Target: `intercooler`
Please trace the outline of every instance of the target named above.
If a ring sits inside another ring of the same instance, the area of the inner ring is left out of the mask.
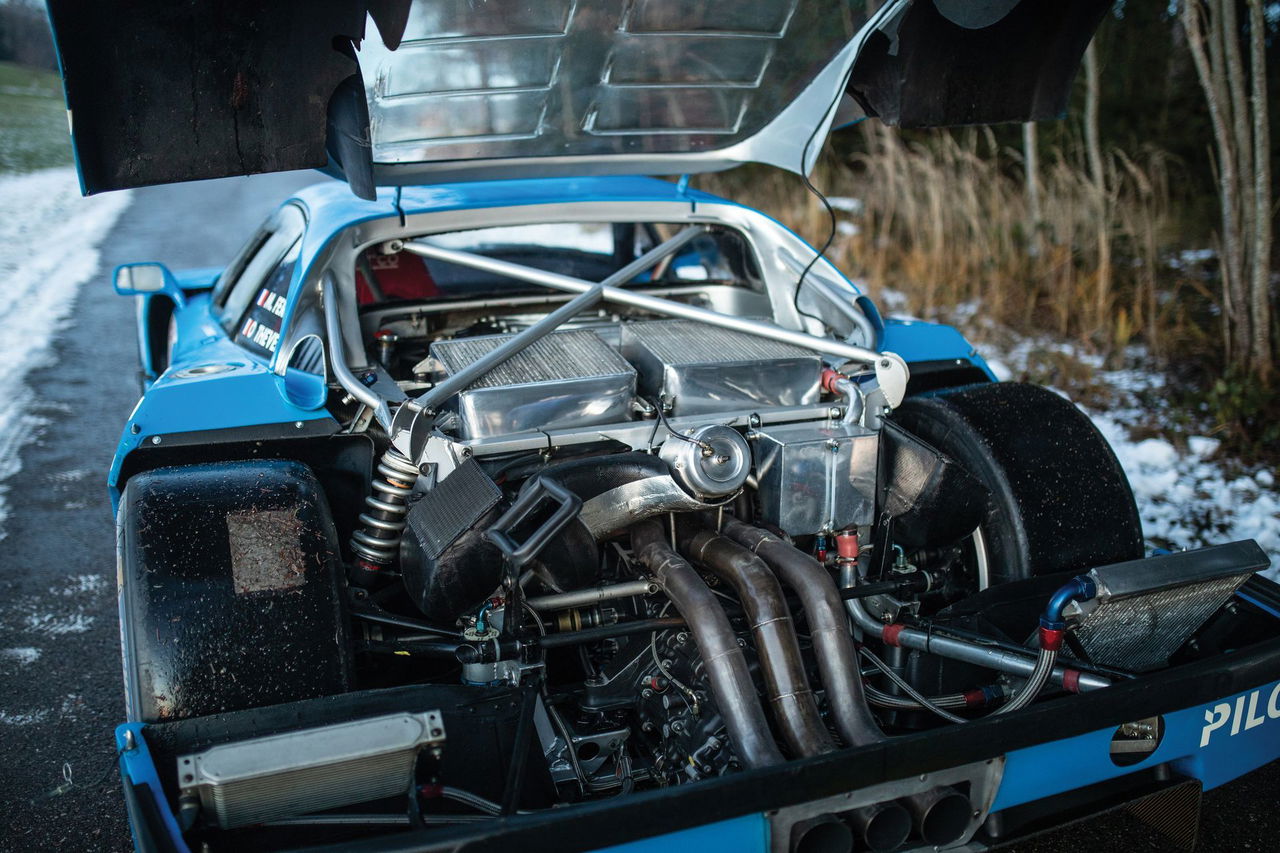
[[[671,414],[680,415],[723,412],[746,408],[808,405],[817,402],[822,364],[817,354],[782,342],[686,320],[667,320],[623,324],[621,335],[622,352],[639,372],[641,392],[651,398],[662,396],[671,404]]]
[[[445,740],[443,718],[439,712],[399,713],[223,744],[177,759],[181,793],[198,797],[206,819],[224,829],[252,824],[403,794],[408,790],[418,752],[424,747],[438,748]]]
[[[457,396],[457,409],[465,438],[479,438],[560,427],[600,425],[628,420],[636,391],[636,370],[591,330],[570,330],[550,334],[482,376]],[[490,335],[432,342],[430,352],[450,376],[514,337],[509,335]]]
[[[1255,542],[1248,540],[1191,551],[1168,554],[1093,569],[1088,573],[1098,591],[1092,600],[1070,605],[1064,612],[1070,621],[1080,620],[1074,634],[1092,662],[1138,672],[1148,671],[1161,666],[1228,600],[1253,573],[1269,567],[1269,558]]]

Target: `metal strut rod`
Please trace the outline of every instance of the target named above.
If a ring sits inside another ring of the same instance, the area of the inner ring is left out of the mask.
[[[725,314],[615,286],[610,282],[599,285],[577,278],[467,252],[444,248],[427,242],[406,241],[404,249],[424,257],[468,267],[571,293],[583,293],[601,285],[605,301],[627,305],[657,314],[692,320],[714,326],[783,342],[815,352],[837,356],[845,360],[876,366],[877,371],[891,369],[884,354],[862,347],[831,339],[782,328],[771,323]]]

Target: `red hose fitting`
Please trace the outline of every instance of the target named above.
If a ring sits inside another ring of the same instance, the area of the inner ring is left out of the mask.
[[[987,696],[984,690],[978,688],[964,691],[963,696],[965,700],[967,707],[974,708],[984,707],[987,703]]]
[[[822,373],[821,378],[821,385],[822,389],[830,393],[836,394],[840,393],[835,386],[836,382],[844,377],[836,371],[830,368],[825,368]]]
[[[895,623],[894,624],[886,625],[882,631],[882,639],[888,646],[899,646],[899,636],[906,626]]]
[[[860,552],[860,547],[858,537],[856,532],[848,531],[836,534],[837,551],[838,557],[842,560],[851,560],[856,561]]]
[[[1070,669],[1064,669],[1062,683],[1064,689],[1071,693],[1080,693],[1080,680],[1081,674],[1078,670]]]
[[[436,799],[443,796],[443,785],[434,783],[421,785],[418,790],[421,797],[425,799]]]
[[[1040,646],[1043,650],[1056,652],[1061,649],[1063,641],[1064,631],[1059,629],[1047,628],[1040,626],[1039,633]]]

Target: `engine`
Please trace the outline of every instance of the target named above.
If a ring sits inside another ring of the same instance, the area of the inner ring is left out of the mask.
[[[992,506],[990,489],[972,470],[890,416],[890,396],[874,366],[840,362],[784,340],[682,319],[600,315],[543,329],[541,318],[510,317],[413,340],[408,332],[383,336],[382,368],[411,393],[391,424],[366,506],[351,536],[349,569],[366,683],[429,682],[521,690],[532,704],[530,739],[549,787],[548,804],[617,796],[639,788],[672,786],[872,743],[903,733],[949,725],[1133,677],[1136,664],[1163,666],[1247,575],[1184,561],[1156,581],[1129,570],[1077,577],[1065,588],[1025,578],[1022,596],[993,594],[993,552],[980,533]],[[973,831],[968,788],[944,786],[840,816],[873,849],[951,844]],[[474,788],[501,791],[505,761],[468,763]],[[1146,609],[1175,616],[1134,644],[1134,614]]]

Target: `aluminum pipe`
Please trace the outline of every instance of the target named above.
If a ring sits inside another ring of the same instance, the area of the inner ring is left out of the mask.
[[[838,356],[846,360],[873,366],[885,358],[884,354],[862,347],[827,338],[782,328],[771,323],[722,313],[614,286],[603,286],[605,301],[634,307],[659,315],[677,317],[790,344],[810,351]],[[405,249],[421,256],[476,269],[571,293],[582,293],[598,285],[588,281],[519,264],[417,241],[405,242]]]
[[[886,628],[892,628],[892,645],[945,657],[1029,679],[1035,670],[1039,656],[1030,650],[1024,655],[993,647],[930,633],[899,625],[887,626],[869,614],[860,600],[848,600],[845,605],[856,626],[870,636],[884,639]],[[1050,682],[1061,686],[1065,676],[1075,683],[1079,693],[1111,686],[1111,682],[1100,676],[1055,665],[1051,671]]]

